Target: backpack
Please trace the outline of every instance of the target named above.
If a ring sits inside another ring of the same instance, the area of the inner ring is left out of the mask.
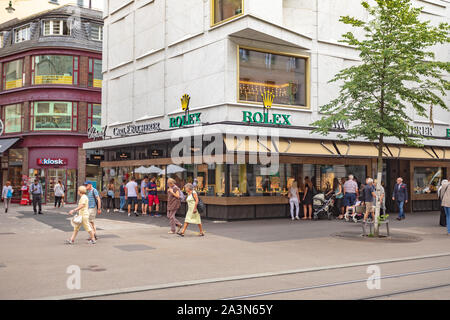
[[[8,198],[12,198],[12,191],[9,187],[8,190],[6,197]]]

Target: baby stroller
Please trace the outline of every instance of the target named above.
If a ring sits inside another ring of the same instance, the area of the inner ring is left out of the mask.
[[[334,193],[329,196],[327,196],[323,193],[318,193],[320,194],[316,194],[313,198],[313,210],[314,220],[318,220],[320,216],[321,217],[327,217],[330,221],[332,216],[334,207],[335,197]]]
[[[365,210],[365,206],[363,206],[361,201],[357,201],[354,206],[348,206],[345,214],[344,217],[347,222],[351,219],[356,223],[364,218]]]

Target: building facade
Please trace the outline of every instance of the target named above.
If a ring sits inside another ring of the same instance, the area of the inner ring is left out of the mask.
[[[311,123],[320,118],[319,107],[337,96],[340,87],[327,82],[339,71],[358,62],[360,58],[353,49],[338,42],[342,34],[351,29],[339,22],[339,17],[350,13],[362,19],[368,19],[358,0],[192,0],[188,1],[164,0],[110,0],[105,2],[105,54],[103,61],[102,127],[105,139],[84,144],[86,150],[103,149],[106,157],[102,163],[104,184],[114,177],[116,184],[134,174],[140,180],[139,167],[156,166],[163,171],[158,177],[160,193],[164,198],[166,177],[175,177],[181,187],[188,182],[194,182],[207,207],[205,216],[217,219],[233,219],[286,216],[288,208],[287,191],[292,181],[297,180],[302,188],[304,177],[309,176],[319,191],[327,190],[335,179],[353,173],[360,182],[375,175],[377,150],[375,145],[362,140],[346,143],[339,141],[338,133],[346,130],[339,126],[327,137],[311,133]],[[435,210],[438,206],[436,187],[442,178],[450,173],[449,113],[439,108],[434,109],[434,124],[410,112],[414,129],[435,139],[425,141],[426,148],[410,148],[393,139],[386,140],[384,179],[389,196],[396,177],[401,175],[410,187],[411,200],[408,210]],[[423,17],[435,23],[448,21],[450,7],[447,1],[429,0],[414,2],[423,7]],[[251,157],[261,151],[278,157],[279,168],[267,173],[266,162],[257,157],[253,162]],[[195,136],[210,137],[219,134],[221,151],[214,150],[212,160],[208,138],[196,144]],[[177,137],[192,137],[192,145],[179,152]],[[449,51],[443,46],[435,48],[436,58],[445,61],[449,59]],[[264,130],[269,130],[268,139],[259,139]],[[174,153],[182,156],[182,161],[174,161]],[[267,100],[266,92],[274,96]],[[262,106],[271,106],[269,111]]]
[[[77,186],[95,167],[86,166],[87,153],[81,146],[87,139],[87,128],[93,126],[100,127],[102,75],[101,71],[102,55],[102,33],[103,21],[101,12],[76,6],[67,5],[20,19],[14,19],[0,25],[1,44],[0,55],[1,84],[0,89],[0,114],[3,126],[0,138],[1,166],[1,182],[11,181],[14,188],[14,200],[19,202],[21,195],[21,186],[38,176],[44,188],[44,202],[52,202],[54,198],[53,186],[59,179],[66,187],[66,203],[75,203],[77,196]]]

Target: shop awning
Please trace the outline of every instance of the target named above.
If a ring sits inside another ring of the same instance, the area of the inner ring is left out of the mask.
[[[19,140],[21,138],[10,138],[8,139],[0,139],[0,155],[1,155],[5,152]]]

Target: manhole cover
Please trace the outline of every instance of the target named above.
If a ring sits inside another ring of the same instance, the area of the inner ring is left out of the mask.
[[[2,232],[4,233],[0,233],[0,235],[13,235],[16,233],[10,232]]]
[[[114,246],[117,248],[124,251],[140,251],[151,250],[155,249],[155,248],[145,245],[137,244],[139,245],[124,245]]]
[[[111,238],[121,238],[117,235],[113,234],[106,234],[104,235],[99,235],[99,239],[102,238],[100,239]]]
[[[5,268],[7,266],[5,265],[0,263],[0,268]]]
[[[335,233],[330,236],[334,237],[349,240],[370,241],[374,242],[393,243],[399,243],[418,242],[423,239],[417,236],[404,233],[402,234],[393,234],[391,233],[389,237],[383,234],[378,238],[364,236],[359,232],[338,232],[340,233]]]

